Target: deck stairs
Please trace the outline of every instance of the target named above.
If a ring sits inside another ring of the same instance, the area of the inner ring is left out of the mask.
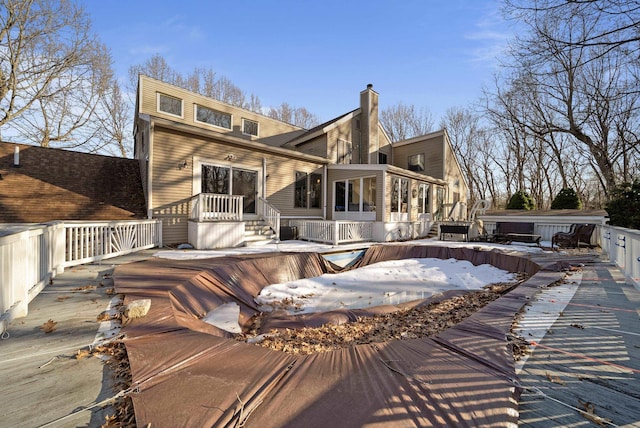
[[[245,221],[245,231],[244,242],[245,246],[255,246],[268,244],[276,241],[276,234],[266,222],[262,220],[252,220],[250,221]]]
[[[439,226],[440,222],[439,221],[435,221],[431,226],[431,227],[425,238],[438,238],[439,236]]]

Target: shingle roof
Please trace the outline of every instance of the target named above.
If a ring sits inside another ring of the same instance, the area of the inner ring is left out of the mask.
[[[0,223],[37,223],[55,220],[115,220],[145,218],[145,201],[140,176],[138,160],[120,158],[18,144],[0,142]],[[14,167],[14,149],[18,145],[20,167]]]
[[[360,109],[355,109],[335,118],[316,126],[297,136],[288,141],[287,143],[291,143],[293,141],[300,140],[304,140],[307,136],[312,134],[338,121],[348,115],[353,113]]]

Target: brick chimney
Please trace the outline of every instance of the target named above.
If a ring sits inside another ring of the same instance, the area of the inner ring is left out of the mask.
[[[378,119],[378,93],[373,90],[373,84],[368,84],[366,89],[360,93],[361,123],[361,133],[360,156],[361,162],[367,164],[378,163],[379,136]]]

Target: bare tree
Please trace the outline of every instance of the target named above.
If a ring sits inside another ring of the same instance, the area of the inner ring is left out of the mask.
[[[0,0],[0,127],[9,126],[25,138],[43,146],[54,144],[60,147],[75,148],[85,146],[95,135],[88,125],[92,121],[96,107],[111,75],[111,57],[105,46],[100,43],[91,32],[90,21],[82,8],[67,0]]]
[[[98,110],[96,116],[96,124],[98,128],[98,138],[101,146],[112,155],[118,155],[125,157],[133,154],[132,140],[132,136],[127,133],[131,131],[131,105],[127,101],[123,95],[118,81],[114,78],[109,85],[109,89],[101,98]]]
[[[604,52],[615,49],[623,48],[632,57],[640,48],[640,33],[638,29],[640,25],[640,1],[634,0],[505,0],[505,10],[507,14],[525,22],[530,26],[544,32],[542,23],[551,15],[567,19],[577,15],[587,17],[590,24],[590,31],[579,35],[553,33],[548,34],[550,40],[562,48],[579,47],[605,47]]]
[[[288,123],[307,129],[311,128],[319,124],[319,120],[316,115],[312,114],[305,107],[294,107],[285,102],[283,102],[279,107],[271,107],[267,113],[269,117]]]
[[[413,105],[406,105],[401,102],[397,104],[380,111],[380,122],[387,132],[392,141],[395,142],[425,134],[433,130],[434,126],[434,120],[429,110],[425,108],[418,109]]]
[[[536,13],[535,20],[529,21],[531,33],[517,40],[512,53],[512,66],[515,72],[505,78],[506,89],[497,97],[512,121],[526,133],[542,139],[549,145],[561,140],[558,136],[563,134],[571,137],[571,146],[584,160],[600,183],[606,195],[610,192],[627,169],[630,158],[624,155],[637,150],[638,144],[637,139],[629,140],[634,132],[616,132],[616,129],[633,129],[631,118],[637,120],[638,102],[633,87],[637,83],[627,61],[627,53],[614,49],[615,43],[609,46],[583,43],[564,43],[568,40],[584,41],[592,38],[598,27],[578,4],[567,17],[551,13]],[[553,158],[561,167],[565,156],[558,151],[560,147],[555,145]],[[515,100],[526,114],[520,114],[516,108],[505,106]],[[510,100],[503,96],[510,91],[519,95]],[[568,182],[565,174],[563,181]]]

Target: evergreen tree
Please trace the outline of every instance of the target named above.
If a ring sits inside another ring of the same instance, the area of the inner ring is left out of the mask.
[[[551,204],[551,209],[582,209],[582,203],[574,189],[570,188],[563,188],[554,199]]]
[[[640,229],[640,180],[636,179],[631,183],[624,183],[616,187],[613,193],[613,198],[607,203],[606,208],[610,219],[609,224],[617,226],[635,229]]]
[[[527,193],[521,190],[513,194],[510,199],[507,205],[507,209],[520,210],[531,210],[535,209],[535,202],[531,196]]]

